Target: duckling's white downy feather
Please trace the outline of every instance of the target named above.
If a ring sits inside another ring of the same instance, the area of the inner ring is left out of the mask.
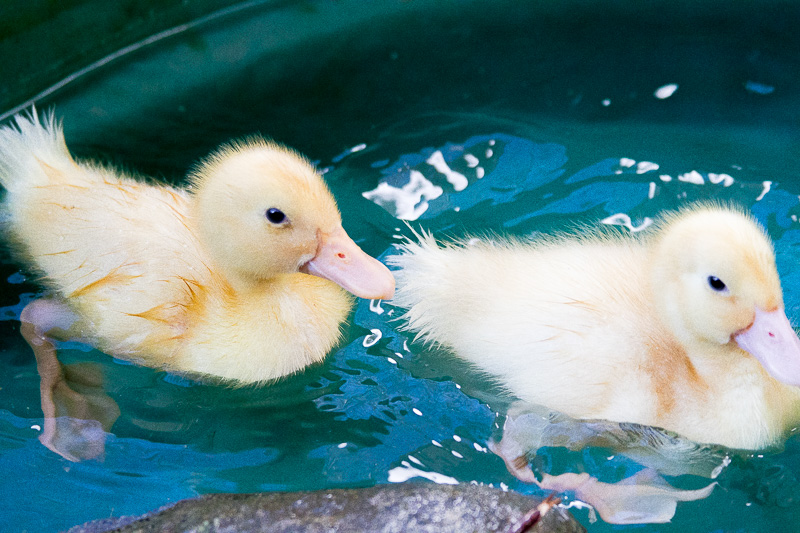
[[[59,166],[71,163],[72,159],[66,146],[61,125],[57,121],[53,113],[45,114],[41,120],[34,110],[28,115],[19,115],[14,118],[15,127],[0,127],[0,179],[0,184],[9,192],[37,185],[44,185],[49,181],[41,163],[46,162],[53,165]]]

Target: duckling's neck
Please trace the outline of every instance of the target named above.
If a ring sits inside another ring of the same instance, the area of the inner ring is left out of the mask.
[[[714,346],[697,346],[698,343],[705,345],[710,343],[698,339],[692,335],[690,330],[683,320],[684,315],[681,311],[681,303],[675,296],[673,288],[662,282],[656,275],[651,275],[649,280],[649,296],[658,319],[664,327],[673,337],[672,341],[683,348],[686,353],[690,353],[714,348]]]
[[[288,324],[294,321],[317,323],[321,324],[330,322],[329,326],[338,332],[339,324],[349,310],[352,299],[343,289],[331,281],[298,272],[298,273],[279,274],[267,279],[262,279],[235,277],[229,278],[230,290],[225,302],[225,306],[232,319],[249,316],[254,322],[262,322],[266,313],[274,317],[279,322]],[[332,321],[322,317],[327,314],[336,316]]]
[[[277,280],[282,278],[276,275],[264,278],[257,278],[250,275],[240,273],[233,271],[227,271],[224,276],[226,280],[231,287],[234,293],[245,298],[252,295],[259,294],[264,294],[271,291],[270,288],[274,286]]]

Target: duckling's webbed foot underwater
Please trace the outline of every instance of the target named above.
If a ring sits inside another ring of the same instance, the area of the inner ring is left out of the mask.
[[[691,501],[705,498],[710,495],[717,483],[709,483],[708,479],[716,479],[730,461],[726,453],[718,447],[704,446],[650,427],[601,421],[586,421],[573,419],[560,413],[518,402],[510,407],[499,438],[489,442],[489,449],[503,460],[509,472],[522,481],[557,493],[571,492],[580,500],[591,505],[606,522],[620,524],[668,522],[674,517],[678,501]],[[616,463],[634,463],[644,468],[627,478],[611,483],[601,481],[602,476],[581,472],[582,466],[571,467],[582,473],[539,471],[538,477],[531,465],[539,462],[537,452],[548,447],[565,448],[579,455],[587,447],[603,448],[613,455],[627,458]],[[694,490],[685,490],[671,486],[663,476],[689,476],[701,477],[703,486]]]
[[[55,299],[38,299],[28,304],[21,313],[21,333],[35,354],[40,380],[40,397],[45,424],[39,437],[41,444],[70,461],[100,458],[104,454],[107,435],[120,413],[119,407],[113,399],[104,392],[102,375],[97,367],[89,363],[62,366],[57,357],[53,335],[72,337],[69,332],[75,327],[77,317],[67,304]]]

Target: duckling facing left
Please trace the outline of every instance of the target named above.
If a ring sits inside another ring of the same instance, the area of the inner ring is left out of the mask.
[[[88,162],[75,162],[67,149],[61,127],[50,114],[41,120],[34,112],[0,129],[0,181],[7,191],[4,202],[14,248],[53,293],[51,298],[33,303],[22,313],[22,320],[33,324],[40,335],[59,330],[68,338],[84,338],[106,353],[157,368],[219,377],[239,383],[263,382],[290,374],[322,359],[339,339],[341,325],[349,311],[352,301],[342,288],[362,298],[391,298],[395,280],[385,266],[367,255],[345,234],[334,198],[314,168],[296,152],[259,138],[229,143],[213,153],[190,173],[190,190],[148,184],[118,170]]]

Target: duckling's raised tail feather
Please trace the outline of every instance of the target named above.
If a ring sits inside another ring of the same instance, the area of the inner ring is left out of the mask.
[[[66,146],[62,128],[52,113],[45,113],[41,119],[34,108],[27,114],[20,114],[14,117],[15,124],[3,126],[0,130],[0,184],[11,193],[18,189],[47,184],[49,179],[44,166],[59,167],[66,163],[74,164]]]
[[[410,239],[400,245],[401,254],[387,257],[387,263],[399,269],[393,272],[398,288],[392,301],[393,305],[406,309],[405,319],[407,328],[418,332],[420,337],[436,337],[436,321],[427,319],[434,316],[447,315],[447,299],[440,296],[451,293],[451,288],[446,286],[448,278],[446,266],[448,263],[442,259],[448,252],[447,245],[439,246],[432,234],[424,232],[420,233],[414,232],[415,241]]]

